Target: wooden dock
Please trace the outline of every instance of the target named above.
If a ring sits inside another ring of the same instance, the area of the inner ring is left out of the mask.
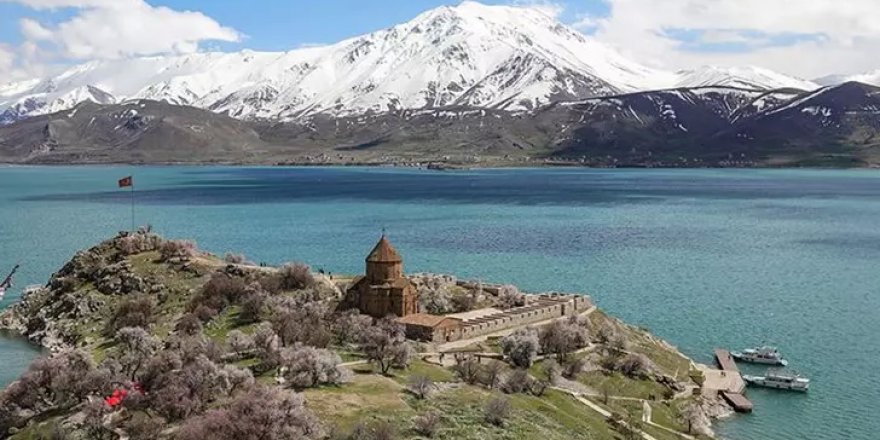
[[[723,391],[719,394],[734,408],[735,412],[748,413],[752,412],[753,408],[753,404],[743,395],[739,393],[734,393],[726,391]]]
[[[728,379],[726,389],[719,390],[719,394],[733,407],[735,411],[747,413],[753,411],[753,405],[743,394],[745,390],[745,382],[742,377],[736,364],[729,351],[725,349],[715,349],[714,352],[717,364],[721,370],[721,375]]]
[[[715,357],[719,367],[724,371],[727,372],[739,373],[738,367],[736,365],[735,361],[732,357],[729,351],[725,349],[715,349],[714,351]]]

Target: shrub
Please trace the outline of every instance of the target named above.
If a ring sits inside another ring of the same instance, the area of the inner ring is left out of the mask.
[[[504,309],[508,309],[516,307],[523,307],[526,303],[526,296],[520,292],[516,286],[510,285],[506,285],[499,288],[498,301],[498,306]]]
[[[152,299],[144,295],[137,295],[137,296],[122,300],[116,308],[105,326],[104,332],[105,336],[111,337],[115,335],[118,330],[125,327],[133,327],[148,328],[155,321],[154,314],[155,304]]]
[[[227,440],[276,440],[299,439],[317,439],[323,437],[323,431],[318,420],[305,406],[301,395],[277,388],[261,388],[252,390],[236,398],[225,408],[210,411],[204,415],[187,421],[181,428],[177,438],[181,440],[202,440],[206,439]]]
[[[236,329],[237,330],[231,330],[227,335],[227,343],[230,349],[230,351],[237,354],[252,351],[255,347],[254,338]]]
[[[195,243],[187,240],[168,240],[159,245],[160,261],[167,262],[176,259],[185,261],[195,256],[197,252]]]
[[[252,290],[249,287],[249,290],[245,295],[241,302],[241,309],[239,313],[239,320],[243,323],[252,323],[260,321],[265,317],[266,311],[267,295],[261,290]]]
[[[122,428],[131,440],[152,440],[158,438],[165,426],[167,421],[160,417],[151,417],[148,413],[139,411],[133,413],[124,423]]]
[[[517,369],[508,375],[502,387],[502,391],[509,394],[523,393],[524,392],[531,391],[533,384],[533,380],[529,375],[527,371],[522,369]]]
[[[116,243],[117,245],[117,249],[124,255],[133,255],[158,249],[162,240],[160,237],[145,231],[132,234],[119,238]]]
[[[254,264],[247,259],[245,255],[241,254],[237,254],[229,252],[227,252],[224,257],[224,262],[231,264],[244,265],[253,266]]]
[[[647,377],[650,372],[649,367],[650,363],[644,355],[638,354],[628,354],[618,360],[615,366],[615,369],[626,376],[634,378],[640,378]]]
[[[425,399],[432,392],[436,389],[435,383],[427,377],[419,375],[416,375],[411,377],[408,383],[407,388],[411,393],[421,400]]]
[[[486,404],[484,408],[484,419],[489,423],[495,426],[503,427],[506,421],[510,417],[511,409],[511,405],[508,399],[503,397],[498,396],[490,399]]]
[[[175,327],[176,332],[189,336],[196,335],[202,332],[202,324],[199,317],[192,313],[187,313],[181,317]]]
[[[561,368],[557,362],[552,359],[547,359],[549,360],[545,360],[542,366],[542,373],[544,374],[544,378],[551,383],[556,383],[558,379],[561,374]]]
[[[237,303],[245,295],[247,287],[243,279],[239,277],[234,276],[221,272],[215,272],[204,286],[199,294],[190,301],[189,310],[196,311],[201,307],[216,311],[212,317],[233,303]],[[206,317],[209,313],[195,313],[201,318]]]
[[[425,437],[431,438],[434,437],[439,429],[441,418],[440,414],[434,411],[431,411],[418,416],[414,420],[414,428],[417,433]]]
[[[521,368],[529,368],[533,363],[537,355],[540,344],[537,333],[533,328],[523,328],[505,337],[501,341],[502,351],[506,358],[515,366]]]
[[[474,384],[478,381],[481,370],[481,366],[478,360],[474,356],[464,355],[456,355],[456,363],[453,370],[458,377],[467,384]]]
[[[482,365],[479,372],[479,382],[488,388],[493,389],[500,385],[501,376],[504,369],[504,364],[497,361],[491,360],[486,364]]]
[[[477,301],[474,295],[467,293],[469,294],[454,295],[451,297],[451,301],[454,311],[460,313],[467,312],[472,310],[476,307]]]
[[[564,378],[571,379],[576,379],[586,366],[587,362],[585,358],[572,358],[565,364],[562,370],[562,374]]]
[[[285,263],[279,270],[280,289],[285,290],[299,290],[312,287],[316,284],[315,280],[308,265],[301,263]]]
[[[372,440],[392,440],[397,439],[398,435],[396,427],[388,421],[384,420],[381,420],[374,423],[374,425],[371,430],[371,434]]]

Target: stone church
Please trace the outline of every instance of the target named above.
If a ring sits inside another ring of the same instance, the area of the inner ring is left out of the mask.
[[[349,308],[357,308],[361,313],[380,318],[390,315],[402,317],[418,313],[418,294],[416,286],[408,279],[404,277],[402,257],[383,233],[379,241],[366,258],[366,275],[355,279],[346,294],[345,305]]]

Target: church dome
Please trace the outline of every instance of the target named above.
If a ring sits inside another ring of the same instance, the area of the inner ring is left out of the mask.
[[[372,263],[402,263],[402,257],[386,237],[384,233],[379,241],[367,257],[365,262]]]

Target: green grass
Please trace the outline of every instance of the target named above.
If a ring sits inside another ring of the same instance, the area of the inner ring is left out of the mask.
[[[643,399],[650,399],[652,396],[657,399],[662,399],[665,391],[667,388],[651,380],[643,379],[635,379],[629,378],[619,373],[614,373],[608,374],[596,371],[584,373],[578,376],[578,381],[591,388],[597,393],[602,394],[604,387],[607,387],[611,396],[629,397]]]
[[[597,310],[589,316],[592,326],[597,329],[607,325],[615,327],[628,343],[627,350],[647,356],[662,373],[674,377],[678,380],[689,380],[690,361],[675,349],[661,342],[652,336],[647,330],[629,325],[607,315],[603,311]]]
[[[434,382],[452,382],[455,378],[454,374],[449,370],[442,367],[419,360],[414,360],[407,369],[401,370],[391,370],[394,375],[394,379],[399,383],[406,385],[412,377],[421,376],[426,377]]]

